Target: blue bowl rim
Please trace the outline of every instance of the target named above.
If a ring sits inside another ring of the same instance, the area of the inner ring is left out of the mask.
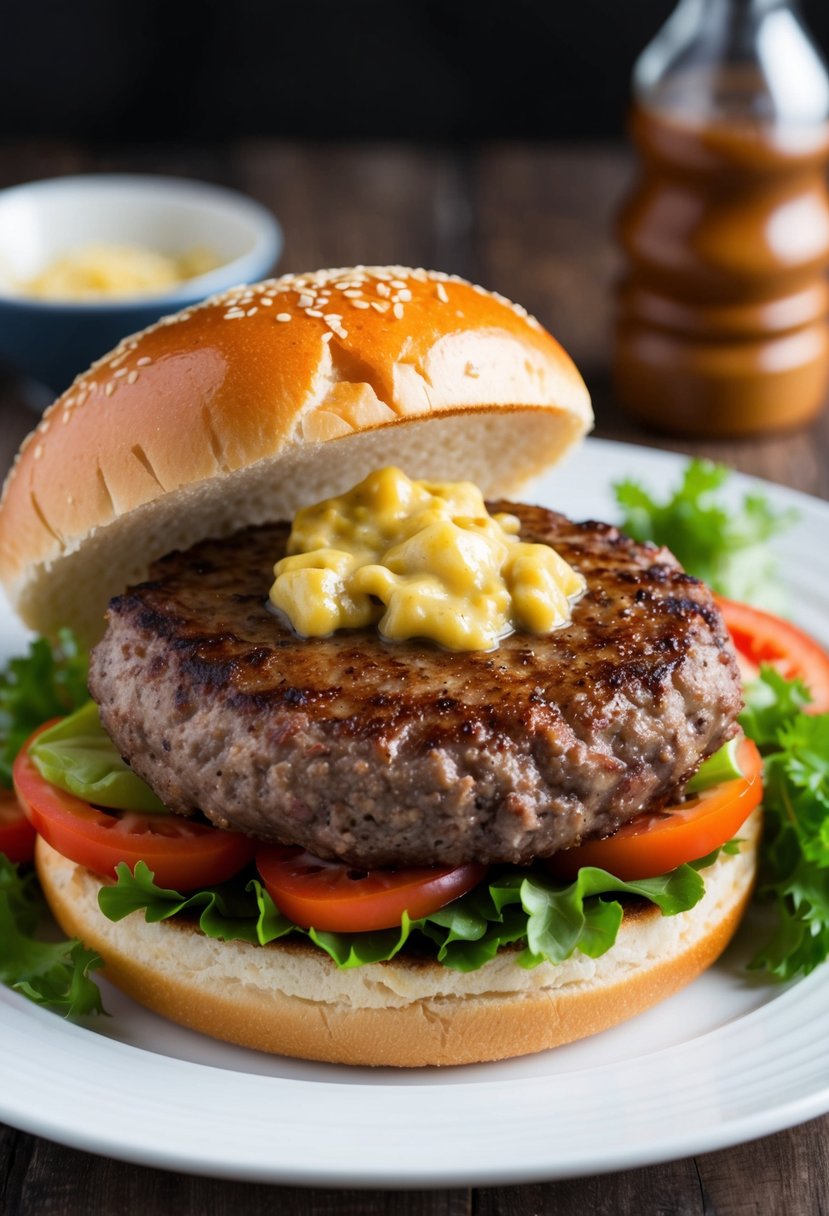
[[[183,306],[196,303],[216,293],[227,291],[259,278],[280,257],[284,244],[283,229],[276,217],[267,207],[239,191],[197,179],[181,178],[166,175],[104,173],[75,175],[44,179],[23,183],[0,190],[0,201],[13,194],[48,193],[65,185],[93,189],[100,185],[150,185],[161,193],[207,193],[245,213],[256,233],[253,247],[238,257],[198,276],[185,280],[174,289],[160,294],[140,294],[91,300],[44,300],[0,289],[0,305],[34,313],[80,314],[93,315],[142,310],[155,311],[171,306]]]

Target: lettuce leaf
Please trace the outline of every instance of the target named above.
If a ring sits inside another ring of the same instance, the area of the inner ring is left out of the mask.
[[[32,745],[29,752],[31,759],[41,776],[52,784],[85,800],[106,808],[147,813],[165,812],[165,807],[145,782],[137,776],[122,758],[101,723],[98,706],[88,698],[81,707],[42,733]]]
[[[47,910],[33,871],[25,873],[0,853],[0,981],[37,1003],[72,1018],[93,1013],[103,1013],[100,991],[89,974],[102,965],[99,957],[76,940],[44,941],[35,936],[38,926],[47,917]]]
[[[188,895],[155,886],[151,870],[139,862],[133,875],[125,864],[118,867],[116,883],[101,888],[98,901],[104,915],[115,921],[141,909],[147,921],[158,922],[182,914],[194,916],[205,935],[223,940],[242,940],[263,946],[290,933],[307,936],[343,969],[391,959],[411,940],[445,966],[463,972],[476,970],[492,959],[501,947],[522,943],[518,963],[531,968],[545,961],[559,963],[579,950],[595,958],[613,946],[624,912],[616,896],[641,896],[658,906],[664,915],[673,915],[693,907],[704,894],[704,883],[697,870],[712,862],[713,856],[655,879],[626,883],[597,868],[584,868],[573,883],[558,882],[540,870],[507,869],[433,915],[413,921],[404,915],[400,929],[348,934],[301,929],[282,915],[258,879],[205,890]]]
[[[747,691],[747,705],[741,718],[745,731],[755,739],[764,757],[764,835],[758,897],[770,906],[776,923],[770,940],[758,953],[750,965],[785,981],[809,973],[829,956],[829,714],[809,714],[803,711],[808,695],[799,681],[787,681],[772,668],[763,666],[759,678]]]
[[[12,784],[12,765],[19,750],[34,730],[52,718],[66,715],[88,700],[87,679],[87,656],[80,650],[70,630],[61,630],[55,644],[40,637],[30,644],[28,654],[11,659],[0,673],[0,785],[10,788]]]

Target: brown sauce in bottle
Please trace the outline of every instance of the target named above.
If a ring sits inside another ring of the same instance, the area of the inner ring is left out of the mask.
[[[787,126],[750,120],[684,121],[639,104],[631,114],[631,132],[642,159],[641,177],[619,216],[618,233],[628,268],[619,290],[613,377],[619,398],[631,414],[662,430],[693,435],[743,435],[806,423],[823,407],[829,378],[829,196],[825,176],[829,153],[829,124]]]

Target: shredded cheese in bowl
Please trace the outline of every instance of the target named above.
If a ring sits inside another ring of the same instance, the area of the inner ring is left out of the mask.
[[[191,278],[214,269],[222,263],[213,251],[204,247],[195,247],[177,254],[165,254],[147,247],[98,243],[81,246],[61,254],[36,275],[18,284],[18,290],[34,298],[53,300],[81,300],[104,296],[131,296],[163,291]]]

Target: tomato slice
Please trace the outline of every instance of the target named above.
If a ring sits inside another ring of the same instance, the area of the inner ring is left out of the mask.
[[[124,861],[133,871],[138,861],[144,861],[154,874],[157,885],[185,891],[226,881],[238,872],[253,859],[256,843],[242,834],[227,832],[177,815],[160,813],[106,812],[50,784],[38,772],[29,756],[30,739],[15,759],[13,775],[17,796],[34,829],[62,855],[102,876],[114,877],[117,864]]]
[[[589,842],[557,854],[548,860],[547,867],[558,877],[573,879],[582,866],[597,866],[626,881],[655,877],[667,873],[682,864],[704,857],[733,837],[762,798],[762,761],[756,746],[751,740],[743,739],[738,750],[738,760],[743,776],[720,784],[702,792],[692,799],[657,813],[644,813],[619,829],[613,836]]]
[[[829,710],[829,654],[806,633],[790,622],[756,608],[717,596],[717,602],[722,612],[739,656],[753,665],[755,676],[761,663],[771,664],[788,679],[799,677],[804,681],[812,694],[813,700],[808,707],[809,713],[821,713]]]
[[[301,927],[342,932],[362,932],[399,926],[404,910],[414,920],[436,911],[476,886],[486,874],[486,867],[477,863],[445,868],[415,868],[395,870],[360,870],[346,864],[325,861],[297,847],[283,846],[265,846],[257,852],[256,863],[266,889],[281,912]]]
[[[12,791],[1,790],[0,795],[0,852],[16,864],[31,861],[33,857],[36,833]]]

